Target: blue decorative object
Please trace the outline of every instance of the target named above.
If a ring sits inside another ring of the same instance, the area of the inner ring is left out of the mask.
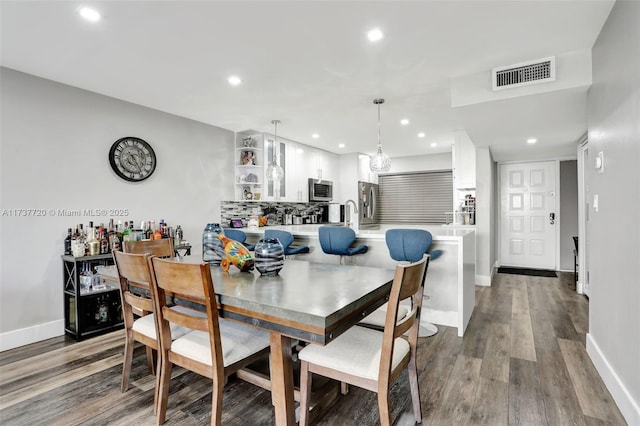
[[[278,239],[272,238],[263,238],[256,244],[254,257],[255,261],[255,268],[259,271],[261,275],[270,276],[277,275],[284,265],[284,250],[282,245]]]

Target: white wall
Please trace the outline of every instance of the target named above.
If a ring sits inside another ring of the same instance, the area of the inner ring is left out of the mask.
[[[53,217],[49,209],[127,208],[130,215],[113,219],[141,221],[165,219],[169,225],[182,225],[186,238],[194,245],[192,255],[201,256],[201,232],[207,222],[220,220],[220,201],[233,198],[233,132],[225,130],[3,68],[1,72],[1,186],[0,207],[4,213],[0,219],[0,350],[63,334],[63,293],[61,256],[67,228],[79,223],[108,222],[109,217]],[[109,167],[108,154],[112,142],[123,136],[137,136],[149,142],[156,152],[158,164],[154,175],[142,183],[128,183],[117,177]],[[8,214],[10,209],[43,209],[49,213],[43,217],[15,217]]]
[[[588,243],[590,280],[589,333],[587,337],[587,351],[629,424],[640,425],[640,296],[640,227],[638,223],[640,202],[640,2],[617,0],[593,48],[593,84],[588,93],[588,118],[589,160],[585,168],[590,194],[599,196],[599,212],[591,208],[587,225],[589,237]],[[594,156],[600,151],[604,152],[605,172],[599,175],[593,168]]]
[[[476,147],[476,266],[476,284],[485,285],[491,285],[492,268],[496,258],[494,241],[496,237],[496,231],[493,224],[495,212],[494,206],[495,180],[495,165],[488,147]]]
[[[450,152],[447,153],[411,156],[397,157],[391,158],[391,168],[389,173],[396,173],[420,171],[451,170],[452,168],[452,157]]]

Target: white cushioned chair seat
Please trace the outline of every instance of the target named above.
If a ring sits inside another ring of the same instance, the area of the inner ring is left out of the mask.
[[[155,315],[152,313],[135,320],[133,324],[132,329],[146,336],[157,340],[155,324]],[[172,340],[174,340],[184,335],[193,330],[171,323],[170,325]],[[174,306],[169,309],[171,309],[188,314],[206,317],[206,313],[196,311],[180,306]]]
[[[270,341],[268,332],[221,318],[219,320],[224,366],[230,365],[262,350],[270,346]],[[212,358],[209,337],[208,333],[200,331],[193,331],[173,341],[171,349],[176,353],[195,360],[207,365],[212,365]]]
[[[362,327],[353,327],[325,346],[310,344],[303,348],[298,355],[300,360],[365,378],[374,380],[378,379],[380,359],[383,337],[383,332]],[[410,350],[409,342],[401,338],[396,338],[393,353],[392,368],[395,368]]]
[[[374,311],[362,320],[360,323],[372,325],[384,328],[385,324],[388,303],[386,303]],[[400,304],[398,308],[398,320],[402,319],[406,316],[409,311],[409,307],[404,305]]]

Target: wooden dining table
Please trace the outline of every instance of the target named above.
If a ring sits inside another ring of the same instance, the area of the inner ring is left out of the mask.
[[[257,271],[241,272],[232,267],[227,273],[217,266],[210,267],[219,307],[221,317],[242,322],[270,332],[270,372],[276,425],[296,425],[292,349],[292,343],[296,340],[323,345],[327,344],[387,301],[394,275],[394,270],[360,266],[318,263],[295,260],[286,260],[284,267],[277,276],[261,276]],[[102,271],[103,278],[112,279],[118,276],[114,266]],[[182,262],[199,263],[199,259],[184,257]]]

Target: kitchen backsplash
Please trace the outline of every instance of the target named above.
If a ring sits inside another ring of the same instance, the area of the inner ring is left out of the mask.
[[[221,201],[221,226],[226,227],[230,226],[231,219],[241,219],[246,227],[250,216],[254,215],[259,216],[267,216],[269,219],[269,224],[281,224],[283,216],[286,213],[297,215],[306,216],[318,213],[328,203],[318,202],[299,203],[291,202],[270,202],[266,201],[262,202],[250,201]]]

